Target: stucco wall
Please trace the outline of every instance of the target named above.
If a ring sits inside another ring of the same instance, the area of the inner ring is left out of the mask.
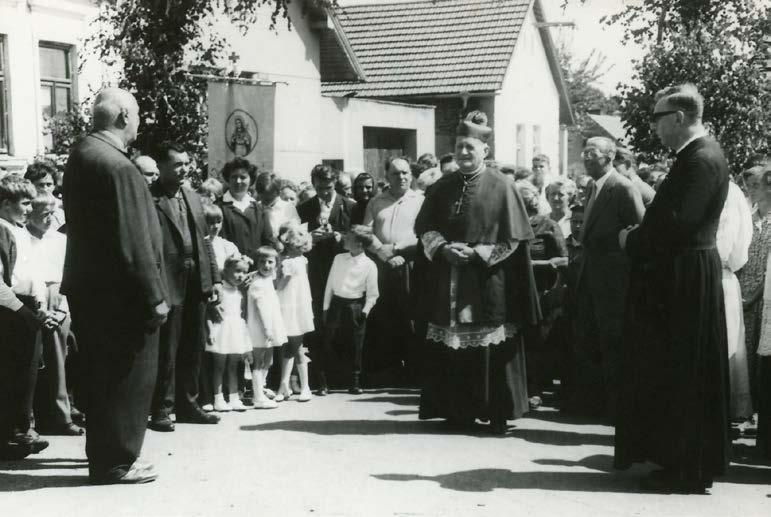
[[[434,153],[434,106],[415,106],[385,101],[358,99],[334,98],[324,98],[322,102],[322,119],[326,130],[322,132],[322,159],[344,159],[345,170],[362,171],[364,167],[363,141],[364,127],[378,127],[416,130],[416,157],[427,152]]]
[[[10,114],[10,157],[28,161],[43,151],[41,102],[38,43],[44,41],[75,45],[75,57],[81,45],[81,40],[87,33],[89,19],[96,13],[88,0],[33,0],[29,2],[12,0],[0,0],[0,34],[5,36],[6,48],[9,110]],[[76,79],[76,93],[79,101],[88,97],[89,92],[100,84],[102,69],[100,63],[95,61],[88,64]]]
[[[540,126],[541,137],[540,144],[541,152],[549,156],[553,174],[559,173],[559,93],[549,68],[545,50],[535,24],[536,20],[531,10],[524,24],[509,68],[506,75],[501,93],[495,97],[495,157],[500,162],[521,163],[530,168],[533,155],[533,126]],[[525,133],[523,153],[518,161],[517,156],[517,127],[524,124]]]
[[[434,146],[433,109],[411,107],[397,104],[353,99],[321,97],[319,38],[302,16],[300,3],[289,3],[293,25],[290,31],[283,23],[272,32],[268,27],[270,10],[265,6],[257,24],[243,37],[229,26],[221,26],[220,30],[227,35],[233,49],[240,57],[238,67],[244,71],[258,72],[258,78],[279,82],[276,87],[274,171],[283,177],[297,181],[307,180],[312,167],[323,159],[343,159],[347,170],[363,169],[363,126],[404,128],[417,130],[417,145],[419,152],[433,152]]]

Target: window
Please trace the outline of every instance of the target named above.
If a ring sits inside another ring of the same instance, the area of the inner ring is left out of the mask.
[[[525,160],[526,132],[526,126],[523,124],[517,124],[516,129],[516,164],[519,166],[525,166],[526,161]]]
[[[5,37],[0,34],[0,153],[8,153],[9,145],[9,121],[7,95],[7,74],[5,56]]]
[[[532,141],[533,139],[532,145],[533,151],[532,156],[536,156],[541,153],[541,126],[537,125],[534,125],[533,128]]]
[[[54,143],[51,135],[46,133],[46,121],[56,115],[69,112],[72,108],[74,83],[73,79],[72,52],[72,46],[51,43],[41,43],[39,49],[39,61],[41,82],[40,89],[40,102],[44,124],[43,135],[43,140],[47,149],[52,148]]]

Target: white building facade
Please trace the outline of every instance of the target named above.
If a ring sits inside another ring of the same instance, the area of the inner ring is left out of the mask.
[[[97,12],[90,0],[0,0],[0,167],[10,170],[22,168],[37,155],[44,154],[51,143],[51,136],[46,134],[46,117],[67,111],[81,102],[95,86],[101,83],[101,66],[96,60],[88,63],[78,72],[82,38],[88,34],[89,21]]]

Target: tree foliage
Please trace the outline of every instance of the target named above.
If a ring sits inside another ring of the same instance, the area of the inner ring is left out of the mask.
[[[565,43],[560,46],[558,53],[563,76],[567,87],[571,105],[575,113],[577,125],[582,128],[586,123],[586,118],[588,113],[597,111],[611,114],[617,111],[620,106],[616,99],[610,97],[597,86],[597,82],[611,69],[613,65],[607,65],[607,58],[597,50],[592,51],[585,59],[577,60]]]
[[[636,64],[632,81],[621,89],[622,117],[628,128],[632,146],[646,158],[652,160],[662,156],[665,152],[649,125],[656,91],[671,85],[687,82],[695,84],[705,98],[704,121],[721,144],[733,169],[739,171],[755,153],[769,153],[769,134],[771,130],[771,89],[762,66],[764,50],[763,35],[771,33],[771,22],[767,5],[753,0],[644,0],[638,4],[627,6],[624,11],[609,20],[625,23],[627,37],[648,48],[646,56]]]
[[[185,144],[199,165],[204,163],[207,152],[207,135],[206,80],[190,77],[189,71],[192,64],[198,69],[215,69],[227,60],[228,45],[224,37],[216,32],[215,21],[224,17],[243,34],[256,22],[263,6],[272,7],[270,28],[274,28],[282,21],[289,25],[288,0],[109,0],[100,3],[98,17],[92,25],[98,29],[87,39],[86,49],[89,54],[95,53],[102,62],[120,72],[117,85],[134,93],[140,108],[141,128],[135,147],[146,150],[153,142],[171,139]],[[327,4],[332,0],[308,0],[304,3]]]

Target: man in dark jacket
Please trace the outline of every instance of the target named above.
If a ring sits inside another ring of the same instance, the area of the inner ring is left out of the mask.
[[[75,145],[67,163],[63,186],[63,199],[68,228],[67,250],[61,292],[68,296],[74,328],[85,363],[84,384],[87,418],[86,452],[89,460],[89,479],[94,484],[141,483],[154,480],[157,476],[151,465],[137,463],[144,438],[157,371],[158,349],[158,330],[169,312],[162,275],[161,234],[153,202],[144,179],[127,156],[126,146],[135,140],[139,123],[138,106],[132,95],[124,90],[110,88],[98,93],[93,110],[94,131]]]
[[[302,222],[307,223],[313,239],[313,248],[308,254],[308,272],[312,298],[315,331],[310,340],[311,349],[321,345],[321,338],[324,291],[326,283],[335,255],[344,251],[341,244],[341,235],[350,229],[352,213],[356,202],[335,193],[337,174],[330,166],[318,164],[311,171],[312,182],[317,195],[299,205],[297,210]],[[320,375],[318,394],[324,395],[328,392],[326,378]]]
[[[150,190],[158,213],[163,243],[164,268],[169,297],[170,311],[167,322],[161,327],[160,334],[158,378],[153,399],[150,429],[167,433],[175,429],[169,414],[175,409],[177,422],[216,424],[220,417],[203,412],[198,403],[198,381],[205,343],[204,316],[206,300],[219,291],[220,279],[210,242],[206,237],[207,229],[199,196],[193,190],[181,184],[188,172],[189,158],[183,147],[173,142],[163,142],[154,149],[153,156],[159,167],[159,178],[151,185]]]

